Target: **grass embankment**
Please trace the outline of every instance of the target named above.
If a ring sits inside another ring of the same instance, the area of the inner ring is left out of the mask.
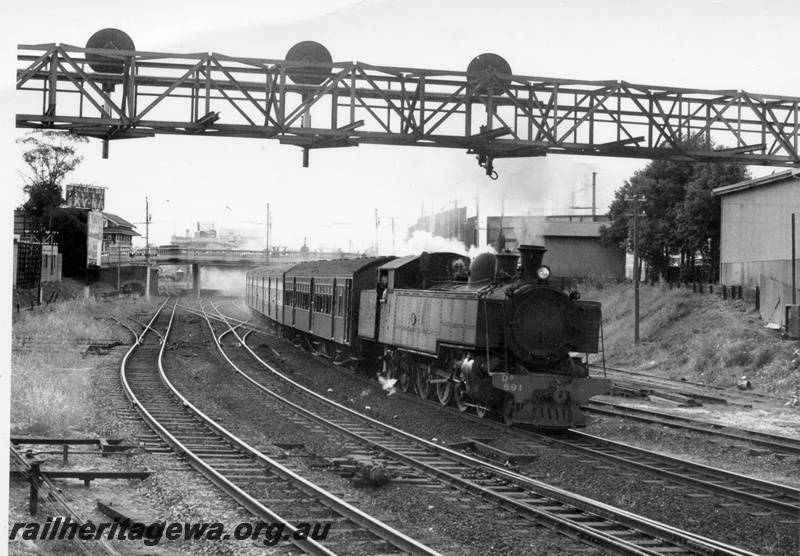
[[[10,386],[11,433],[62,436],[85,433],[92,428],[89,420],[92,391],[92,373],[96,365],[102,364],[102,358],[84,357],[85,346],[79,346],[72,340],[113,340],[130,343],[133,334],[106,317],[112,316],[126,323],[126,315],[142,311],[152,311],[162,301],[156,300],[148,304],[143,301],[125,300],[106,302],[72,300],[53,304],[30,311],[21,311],[15,318],[12,329],[12,352]],[[127,324],[137,330],[137,325],[128,320]]]
[[[783,396],[800,389],[800,358],[795,353],[799,342],[784,340],[778,331],[765,329],[764,324],[754,307],[742,301],[722,300],[718,295],[696,294],[689,289],[669,289],[666,285],[640,286],[640,344],[634,347],[634,293],[632,284],[605,284],[593,283],[580,288],[583,299],[603,302],[606,361],[609,365],[639,370],[650,370],[659,376],[697,381],[724,387],[734,387],[739,378],[746,375],[756,390]]]

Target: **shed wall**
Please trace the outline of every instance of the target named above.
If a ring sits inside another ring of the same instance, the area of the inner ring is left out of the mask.
[[[760,286],[760,314],[765,321],[785,325],[785,305],[792,302],[791,289],[792,280],[791,261],[792,251],[791,214],[796,213],[796,225],[800,229],[800,181],[791,177],[783,181],[724,194],[721,198],[722,211],[720,280],[721,284]],[[800,242],[796,247],[800,254]]]
[[[764,262],[791,259],[791,214],[800,212],[800,182],[794,178],[772,185],[747,189],[722,196],[721,257],[721,264]]]
[[[625,275],[625,254],[623,250],[603,247],[598,243],[597,238],[585,237],[563,237],[545,236],[545,246],[548,250],[544,257],[544,264],[550,267],[554,277],[581,277],[591,274],[599,276],[608,276],[622,279]]]

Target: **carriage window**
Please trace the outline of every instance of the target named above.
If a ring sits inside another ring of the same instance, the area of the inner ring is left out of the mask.
[[[314,294],[314,312],[324,314],[332,314],[333,285],[320,285],[315,287]]]

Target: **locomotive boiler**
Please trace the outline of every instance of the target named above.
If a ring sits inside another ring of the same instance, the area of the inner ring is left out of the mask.
[[[258,269],[248,273],[247,302],[250,307],[295,334],[305,335],[318,351],[340,362],[359,362],[359,367],[397,380],[399,389],[437,398],[444,405],[454,404],[461,412],[473,408],[481,418],[492,412],[509,425],[516,423],[554,429],[585,425],[586,419],[578,407],[594,395],[610,392],[610,380],[588,376],[588,355],[600,351],[601,304],[580,300],[577,292],[563,290],[549,283],[550,269],[542,263],[545,248],[536,246],[519,246],[519,253],[481,254],[472,260],[456,253],[423,253],[416,256],[316,262]]]

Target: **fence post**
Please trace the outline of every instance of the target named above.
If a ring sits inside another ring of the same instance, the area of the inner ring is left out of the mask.
[[[760,310],[760,287],[756,285],[755,290],[755,307],[757,311]]]
[[[36,516],[38,511],[38,492],[40,484],[40,462],[35,461],[30,463],[30,490],[29,511],[31,516]]]

